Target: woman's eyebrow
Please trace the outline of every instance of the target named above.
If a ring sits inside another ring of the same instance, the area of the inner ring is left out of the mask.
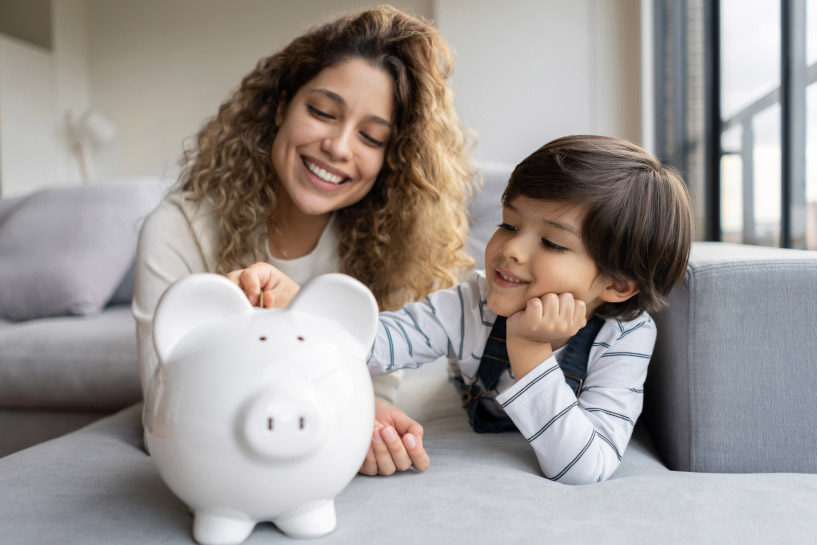
[[[344,98],[335,92],[322,88],[309,90],[310,93],[318,93],[327,97],[345,108],[347,104]],[[385,126],[390,129],[392,128],[392,124],[382,117],[375,115],[368,115],[365,119]]]

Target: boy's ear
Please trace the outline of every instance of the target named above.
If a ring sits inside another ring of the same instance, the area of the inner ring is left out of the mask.
[[[610,303],[617,303],[625,301],[638,293],[639,289],[635,281],[630,280],[621,282],[617,281],[609,280],[607,284],[600,295],[600,298],[604,301]]]
[[[275,119],[275,123],[279,128],[282,123],[287,104],[286,93],[285,91],[281,91],[278,102],[276,110]]]

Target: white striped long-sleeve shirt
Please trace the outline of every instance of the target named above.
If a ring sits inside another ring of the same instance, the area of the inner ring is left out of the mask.
[[[590,350],[586,377],[578,398],[565,381],[557,360],[561,349],[516,382],[509,371],[504,372],[492,394],[533,448],[546,478],[567,484],[585,484],[608,479],[618,466],[642,408],[644,382],[656,335],[655,324],[646,312],[626,323],[615,319],[606,319]],[[497,315],[486,304],[488,287],[483,271],[476,271],[465,282],[453,288],[434,292],[423,301],[409,304],[398,311],[381,313],[377,336],[368,365],[372,376],[403,368],[414,368],[443,356],[448,356],[451,375],[469,385],[477,380],[477,371],[486,341]]]

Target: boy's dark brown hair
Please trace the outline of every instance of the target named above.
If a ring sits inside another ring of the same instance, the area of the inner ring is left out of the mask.
[[[687,188],[680,174],[635,144],[622,140],[608,137],[579,135],[561,138],[550,142],[522,161],[514,170],[502,197],[503,204],[507,204],[518,196],[578,206],[584,211],[582,237],[586,250],[602,274],[616,281],[635,280],[640,292],[624,302],[602,304],[594,314],[603,318],[633,319],[643,311],[657,312],[666,306],[669,290],[682,278],[686,268],[692,239],[692,217]]]

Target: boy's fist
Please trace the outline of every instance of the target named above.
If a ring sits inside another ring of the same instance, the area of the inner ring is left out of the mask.
[[[575,299],[571,293],[564,293],[560,294],[548,293],[539,298],[533,298],[528,301],[525,309],[516,313],[508,318],[507,323],[508,335],[531,342],[557,344],[556,348],[564,343],[586,325],[586,305],[584,301]]]

